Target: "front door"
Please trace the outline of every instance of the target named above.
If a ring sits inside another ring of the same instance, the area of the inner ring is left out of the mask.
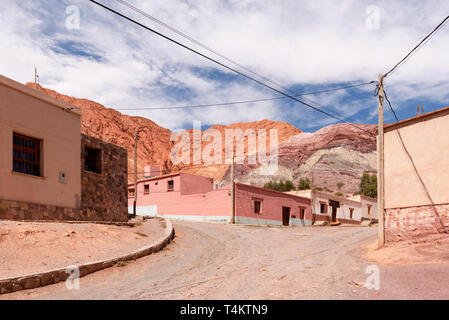
[[[285,226],[289,226],[290,212],[290,208],[288,207],[282,207],[282,217],[283,225]]]
[[[337,214],[337,207],[333,206],[332,209],[332,222],[336,222]]]
[[[333,207],[332,208],[332,222],[336,222],[337,220],[337,210],[340,206],[340,203],[338,201],[330,200],[329,201],[329,206]]]

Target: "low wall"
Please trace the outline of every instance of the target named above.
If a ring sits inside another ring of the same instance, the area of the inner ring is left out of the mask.
[[[100,270],[114,266],[116,263],[126,261],[134,260],[159,251],[171,241],[175,236],[175,231],[170,221],[166,220],[166,228],[162,238],[150,244],[128,254],[114,258],[85,264],[76,266],[67,266],[67,267],[29,275],[25,275],[21,277],[16,277],[8,279],[0,279],[0,294],[12,293],[20,290],[31,289],[64,281],[70,276],[70,272],[74,267],[78,268],[81,277]]]
[[[127,217],[121,215],[117,218],[116,211],[106,208],[70,208],[53,206],[10,200],[6,200],[0,199],[0,220],[45,220],[54,221],[58,220],[85,221],[110,221],[125,222],[127,221]]]
[[[449,230],[449,204],[445,204],[441,205],[412,207],[408,208],[386,209],[385,220],[385,227],[386,241],[396,241],[413,238],[414,237],[445,232],[445,230]]]

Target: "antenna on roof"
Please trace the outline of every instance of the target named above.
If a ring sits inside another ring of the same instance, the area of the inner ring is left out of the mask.
[[[35,69],[35,76],[34,87],[36,90],[37,85],[39,82],[39,77],[36,66]]]

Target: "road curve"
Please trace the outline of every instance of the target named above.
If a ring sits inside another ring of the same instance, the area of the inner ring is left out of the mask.
[[[1,296],[0,299],[200,299],[344,299],[413,298],[402,290],[395,290],[399,284],[407,287],[407,281],[402,281],[398,275],[403,270],[380,267],[384,282],[379,291],[366,289],[364,284],[368,276],[365,272],[367,267],[372,264],[362,258],[363,251],[360,246],[367,241],[374,241],[377,232],[376,228],[352,226],[326,227],[262,227],[185,222],[174,222],[176,237],[173,242],[160,252],[134,261],[124,266],[107,269],[80,278],[80,290],[70,290],[62,283],[36,289],[22,291]]]

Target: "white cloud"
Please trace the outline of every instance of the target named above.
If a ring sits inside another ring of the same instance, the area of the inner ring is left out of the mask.
[[[231,73],[192,53],[129,23],[96,6],[80,0],[21,1],[3,0],[0,15],[0,73],[22,82],[31,81],[35,65],[39,68],[42,84],[66,94],[93,100],[114,108],[157,107],[216,103],[264,98],[277,95],[260,86],[236,77],[227,79],[222,75]],[[358,80],[376,80],[378,73],[385,72],[399,60],[443,18],[445,12],[449,12],[449,2],[442,0],[404,2],[376,1],[309,1],[287,0],[276,2],[241,0],[220,1],[216,0],[196,1],[156,0],[148,1],[128,0],[127,1],[240,63],[286,86],[306,86],[312,84],[332,84]],[[448,105],[449,89],[449,26],[447,26],[421,50],[388,79],[386,84],[389,95],[400,110],[408,107],[407,100],[420,99]],[[268,102],[231,107],[160,111],[134,111],[127,114],[146,116],[159,124],[173,129],[191,125],[193,119],[209,124],[258,120],[266,118],[293,122],[302,130],[334,122],[315,112],[295,104],[275,100]],[[328,93],[310,98],[344,116],[366,121],[376,116],[376,98],[365,88],[365,96],[359,92],[351,102],[353,91]],[[164,33],[212,56],[206,51],[113,1],[102,1],[107,4]],[[65,7],[72,4],[79,5],[81,12],[81,30],[69,30],[65,28]],[[377,5],[380,10],[379,30],[370,30],[365,27],[367,5]],[[68,43],[76,43],[93,57],[70,54],[58,47]],[[213,77],[197,70],[212,71],[216,68],[224,74]]]

